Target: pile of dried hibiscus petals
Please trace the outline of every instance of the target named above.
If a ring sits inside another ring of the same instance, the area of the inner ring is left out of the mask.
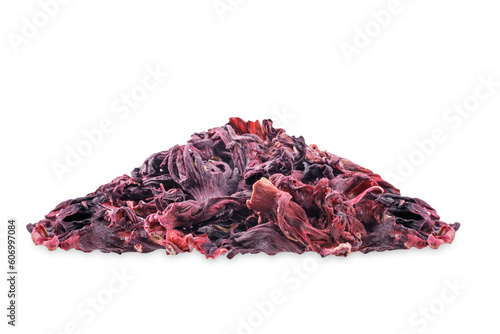
[[[228,124],[195,134],[187,143],[152,155],[140,167],[133,170],[130,177],[125,175],[116,178],[86,196],[61,202],[41,222],[26,225],[36,245],[45,245],[50,251],[59,247],[65,250],[74,249],[88,252],[98,249],[104,252],[149,252],[162,248],[169,254],[176,254],[196,249],[210,259],[226,253],[230,259],[238,254],[264,252],[271,255],[281,252],[301,253],[312,250],[323,256],[331,255],[346,256],[353,251],[367,252],[426,247],[437,248],[444,243],[451,243],[460,224],[449,225],[441,221],[433,208],[420,199],[401,196],[399,190],[371,171],[348,160],[306,144],[304,138],[287,135],[283,129],[273,127],[271,120],[245,122],[239,118],[231,118]]]

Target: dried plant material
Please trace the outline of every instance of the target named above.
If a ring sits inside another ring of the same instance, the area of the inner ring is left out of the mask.
[[[27,226],[35,245],[44,245],[50,250],[72,248],[86,252],[98,249],[104,252],[150,252],[160,248],[172,255],[196,249],[210,259],[225,253],[230,259],[237,254],[264,252],[271,255],[281,252],[301,253],[312,250],[323,256],[331,255],[346,256],[355,251],[367,252],[426,247],[437,248],[444,243],[451,243],[460,224],[449,225],[441,221],[435,210],[421,199],[401,196],[399,190],[371,171],[348,160],[306,144],[303,138],[287,135],[283,129],[274,128],[270,120],[245,122],[238,118],[231,118],[229,124],[192,135],[188,143],[152,155],[140,167],[133,170],[131,176],[123,175],[104,185],[86,196],[62,202],[41,221]]]

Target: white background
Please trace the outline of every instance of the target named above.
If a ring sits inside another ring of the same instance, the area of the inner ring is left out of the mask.
[[[2,332],[15,333],[141,333],[145,332],[228,333],[454,333],[498,331],[498,232],[498,160],[500,87],[496,87],[463,119],[446,111],[466,101],[472,102],[481,77],[500,82],[499,5],[492,1],[400,1],[399,10],[383,28],[370,13],[387,9],[390,1],[221,1],[231,8],[221,16],[210,1],[70,1],[59,8],[43,27],[15,48],[11,36],[23,36],[23,26],[42,10],[38,1],[2,1],[0,6],[1,52],[0,72],[1,148],[1,267],[7,272],[5,238],[7,218],[18,220],[18,327],[6,326],[6,279],[0,283]],[[428,248],[324,258],[311,254],[250,255],[207,260],[198,252],[167,257],[164,252],[122,255],[58,250],[54,252],[34,246],[24,225],[38,221],[60,201],[84,195],[141,164],[150,154],[187,141],[192,133],[225,124],[232,115],[251,120],[269,118],[292,135],[303,135],[308,143],[350,159],[387,177],[400,176],[396,183],[404,195],[422,198],[433,205],[446,223],[461,222],[454,244],[434,250]],[[114,126],[79,164],[59,180],[52,167],[55,162],[64,163],[68,151],[86,139],[82,132],[95,129],[103,119],[110,119]],[[168,71],[169,76],[125,117],[113,111],[112,104],[142,83],[147,67]],[[274,289],[282,292],[284,301],[264,316],[254,303],[269,299]],[[116,270],[133,277],[116,294],[107,290]],[[442,129],[446,140],[429,145],[425,156],[415,142],[428,140],[436,129]],[[108,296],[107,304],[90,319],[88,299]],[[341,48],[343,42],[354,46],[360,46],[348,61]],[[359,29],[373,28],[366,46],[359,43]],[[414,162],[405,173],[397,172],[411,156]],[[296,266],[310,270],[305,276],[290,271]],[[450,284],[459,284],[456,294],[446,288]]]

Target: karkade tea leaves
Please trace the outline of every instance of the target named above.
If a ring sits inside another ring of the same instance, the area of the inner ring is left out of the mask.
[[[460,223],[449,225],[441,221],[435,210],[423,200],[399,195],[400,191],[373,172],[348,160],[306,144],[304,138],[291,136],[282,129],[273,127],[271,120],[245,122],[239,118],[231,118],[228,124],[195,134],[187,143],[152,155],[129,175],[119,176],[86,196],[68,200],[59,204],[39,222],[27,226],[34,243],[54,250],[59,247],[65,250],[74,249],[89,252],[97,249],[103,252],[136,252],[145,253],[164,248],[169,255],[197,250],[210,259],[226,253],[229,259],[239,254],[264,252],[271,255],[281,252],[301,253],[312,250],[323,256],[331,255],[346,256],[354,251],[366,252],[427,247],[437,248],[444,243],[452,243]]]

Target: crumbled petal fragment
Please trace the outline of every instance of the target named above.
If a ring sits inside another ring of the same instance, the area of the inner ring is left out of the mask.
[[[269,256],[282,252],[302,253],[308,251],[316,252],[324,257],[329,255],[346,256],[355,251],[364,252],[430,247],[435,249],[444,243],[452,243],[460,223],[449,225],[443,222],[432,207],[420,199],[401,196],[400,191],[373,172],[350,161],[320,149],[315,145],[307,145],[303,137],[290,136],[282,129],[273,127],[271,120],[245,122],[239,118],[231,118],[228,124],[195,134],[187,143],[152,155],[129,175],[119,176],[86,196],[63,201],[37,223],[26,225],[34,243],[54,250],[59,247],[65,250],[73,249],[89,252],[96,250],[119,253],[128,252],[146,253],[159,249],[173,255],[196,250],[211,259],[224,254],[230,259],[238,254],[266,252]]]

